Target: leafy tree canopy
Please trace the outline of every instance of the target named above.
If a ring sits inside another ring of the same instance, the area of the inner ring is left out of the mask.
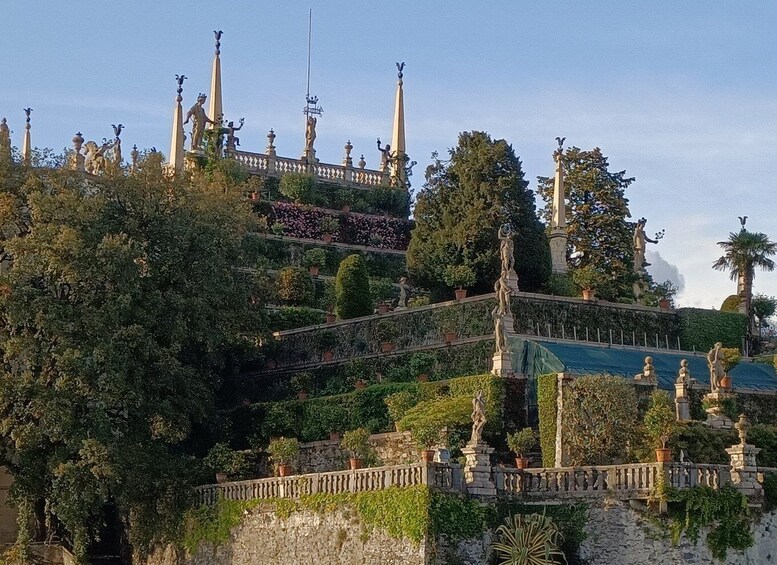
[[[14,474],[13,496],[22,510],[22,522],[27,523],[35,506],[44,500],[46,511],[60,524],[80,558],[101,524],[104,505],[115,504],[136,548],[145,548],[154,536],[163,535],[167,518],[172,524],[186,498],[192,465],[184,450],[194,426],[208,419],[220,378],[248,346],[240,336],[264,330],[259,308],[261,293],[242,267],[254,263],[249,237],[253,217],[241,198],[241,188],[229,177],[213,171],[198,178],[171,178],[162,171],[161,155],[152,154],[142,161],[135,175],[88,181],[74,173],[0,165],[0,221],[6,258],[0,277],[0,349],[4,359],[0,376],[0,462]]]
[[[418,195],[415,210],[415,225],[407,253],[408,269],[418,284],[441,293],[450,288],[443,276],[448,265],[466,265],[476,274],[475,292],[490,292],[499,274],[500,264],[497,231],[502,224],[510,224],[515,232],[515,267],[522,290],[536,291],[550,275],[550,254],[543,227],[537,216],[533,195],[525,180],[520,160],[506,140],[492,140],[487,133],[475,131],[460,133],[457,147],[449,150],[450,160],[443,162],[438,159],[427,169],[425,185]]]
[[[608,161],[599,148],[588,151],[575,147],[571,147],[564,151],[562,163],[567,206],[566,212],[568,232],[567,258],[576,252],[581,257],[580,266],[592,265],[608,275],[608,280],[596,288],[598,296],[611,300],[632,295],[632,284],[636,278],[633,272],[633,225],[626,219],[631,217],[625,191],[635,179],[626,176],[625,171],[610,172]],[[538,193],[545,203],[541,213],[546,222],[550,221],[552,205],[554,178],[550,177],[538,177]]]

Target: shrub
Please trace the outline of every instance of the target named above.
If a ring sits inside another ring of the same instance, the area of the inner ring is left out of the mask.
[[[285,225],[283,223],[279,222],[273,222],[271,226],[270,227],[271,232],[276,235],[283,235],[285,229]]]
[[[723,302],[720,307],[720,311],[725,312],[739,312],[739,306],[742,300],[739,295],[729,295]]]
[[[278,273],[277,292],[279,299],[289,304],[299,306],[311,304],[314,292],[313,284],[309,275],[305,270],[298,267],[285,267]]]
[[[315,179],[312,174],[300,173],[286,173],[280,180],[279,187],[279,191],[281,195],[296,203],[310,203],[312,194],[314,193]]]
[[[650,406],[644,416],[644,427],[646,435],[654,448],[665,448],[668,441],[677,433],[678,429],[674,407],[667,392],[662,390],[656,390],[651,394],[650,401]]]
[[[398,295],[398,291],[390,279],[384,278],[374,279],[370,281],[370,286],[371,296],[374,304],[378,304],[391,301]]]
[[[455,287],[460,289],[466,287],[468,288],[474,285],[476,281],[476,275],[473,269],[467,265],[448,265],[443,272],[443,279],[446,284],[451,287]]]
[[[279,331],[320,324],[323,324],[325,320],[325,314],[317,310],[306,307],[289,306],[267,311],[269,322],[269,328],[274,331]]]
[[[353,458],[365,460],[367,458],[371,450],[369,443],[369,432],[364,428],[361,427],[356,429],[345,432],[340,442],[340,446],[350,452]]]
[[[299,441],[295,438],[288,438],[282,437],[270,442],[268,449],[268,451],[273,462],[280,465],[289,465],[295,459],[299,452]]]
[[[298,392],[309,392],[313,389],[314,381],[312,374],[309,372],[300,372],[295,374],[290,378],[290,383],[293,389]]]
[[[709,351],[717,341],[722,342],[724,348],[739,348],[746,333],[747,319],[744,314],[691,308],[683,308],[678,311],[681,345],[686,350]]]
[[[320,248],[312,248],[307,250],[304,254],[303,263],[306,267],[315,266],[320,266],[326,263],[327,256],[326,251]]]
[[[397,339],[399,332],[399,328],[396,321],[389,319],[381,319],[376,326],[376,334],[379,340],[383,342],[392,342]]]
[[[430,373],[437,361],[437,357],[431,353],[425,352],[417,352],[411,357],[409,364],[411,373],[415,376]]]
[[[568,385],[569,394],[568,401],[564,402],[563,427],[563,439],[568,449],[570,464],[574,466],[595,465],[604,465],[626,460],[629,456],[625,447],[635,444],[636,438],[635,430],[637,422],[637,401],[634,386],[623,378],[606,375],[580,377]]]
[[[518,457],[522,457],[526,455],[530,449],[536,445],[537,436],[532,428],[527,427],[517,432],[507,435],[507,445]]]
[[[575,284],[583,290],[591,290],[602,284],[605,278],[603,273],[598,269],[592,265],[588,265],[577,268],[572,271],[572,278]]]
[[[553,467],[555,463],[555,454],[557,419],[557,394],[558,380],[557,373],[551,373],[538,376],[537,381],[537,392],[540,439],[543,467]]]
[[[344,259],[341,263],[336,276],[335,285],[336,308],[338,316],[342,319],[347,319],[372,314],[373,310],[370,292],[370,284],[367,270],[361,255],[353,254]]]
[[[319,225],[321,232],[328,234],[333,234],[337,233],[340,227],[340,223],[338,219],[334,217],[330,216],[324,216],[321,220]]]
[[[496,552],[500,565],[553,565],[561,561],[566,563],[566,558],[560,547],[564,540],[558,528],[551,518],[543,514],[516,514],[505,519],[505,523],[499,526],[496,531],[496,539],[490,547]]]
[[[452,428],[466,426],[470,423],[471,398],[464,396],[446,397],[422,402],[407,411],[399,424],[400,431],[410,430],[420,447],[429,447],[438,441],[444,428]]]
[[[215,473],[225,473],[232,479],[242,478],[250,473],[250,462],[246,453],[239,451],[232,450],[226,443],[216,443],[208,452],[203,462],[208,469]]]
[[[390,395],[384,398],[384,402],[387,406],[390,418],[393,422],[398,423],[404,416],[409,409],[416,405],[417,401],[417,394],[408,390],[404,390]]]
[[[558,273],[552,273],[546,282],[543,289],[546,294],[559,296],[574,297],[578,296],[578,293],[569,275]]]

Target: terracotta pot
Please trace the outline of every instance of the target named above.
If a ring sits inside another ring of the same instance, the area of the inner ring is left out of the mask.
[[[432,449],[428,449],[426,450],[422,450],[421,453],[421,458],[422,462],[424,462],[428,463],[433,462],[434,456],[436,452],[436,450]]]
[[[297,394],[297,399],[303,401],[307,399],[309,395],[308,394],[306,391],[299,391]]]
[[[380,314],[384,314],[388,312],[390,308],[390,304],[382,303],[378,305],[378,313]]]
[[[356,390],[364,390],[367,386],[367,382],[362,379],[358,379],[355,383],[354,385]]]
[[[278,476],[281,477],[285,477],[291,475],[291,466],[286,464],[279,464],[278,467]]]
[[[729,390],[732,388],[732,380],[730,376],[726,374],[720,380],[720,387],[724,389]]]
[[[215,475],[216,483],[220,484],[224,483],[228,481],[228,477],[226,473],[221,472],[217,472]]]
[[[350,470],[356,470],[361,468],[362,464],[362,460],[357,458],[349,458]]]
[[[456,332],[450,332],[446,331],[445,333],[444,331],[444,341],[449,344],[457,339],[457,335]]]
[[[671,462],[671,450],[667,448],[656,448],[656,462]]]
[[[666,309],[666,310],[670,309],[671,305],[671,301],[668,299],[659,299],[659,307],[662,309]]]
[[[590,301],[594,300],[595,292],[595,290],[591,289],[583,289],[582,292],[582,296],[585,301]]]
[[[519,469],[524,469],[529,467],[529,462],[528,458],[522,457],[516,457],[515,461],[516,463],[516,468]]]
[[[319,275],[319,266],[315,265],[313,265],[309,267],[309,272],[311,276],[316,277]]]
[[[419,374],[417,377],[418,382],[427,382],[429,377],[428,378],[428,374],[422,373],[423,374]]]
[[[336,442],[340,442],[341,436],[339,432],[330,432],[329,435],[330,441]]]
[[[467,297],[467,290],[465,289],[456,289],[455,292],[455,296],[456,300],[461,300]]]
[[[382,353],[389,353],[393,351],[395,347],[393,343],[388,341],[386,342],[382,342],[381,345],[381,349]]]
[[[350,207],[349,205],[346,205],[342,206],[341,210],[344,214],[348,214],[350,211]]]
[[[329,312],[327,312],[326,315],[326,323],[334,323],[336,320],[336,314]]]
[[[266,368],[270,370],[275,369],[277,365],[275,361],[273,360],[267,360],[266,363]]]
[[[331,243],[332,239],[332,235],[330,234],[323,234],[322,239],[324,242],[325,243]]]
[[[334,353],[333,352],[329,350],[325,350],[322,354],[323,361],[328,362],[328,361],[332,361],[334,357]]]
[[[257,194],[256,192],[252,192],[250,196],[250,199],[253,200],[257,200],[258,195]]]

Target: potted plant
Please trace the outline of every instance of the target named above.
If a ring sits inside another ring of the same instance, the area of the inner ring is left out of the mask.
[[[437,362],[436,356],[427,352],[418,352],[412,356],[409,362],[410,372],[421,382],[426,382],[430,372]]]
[[[728,372],[738,365],[741,359],[741,354],[737,348],[722,348],[721,350],[723,357],[722,363],[725,372],[724,376],[720,379],[720,387],[726,390],[730,390],[732,387],[732,380]]]
[[[412,435],[414,440],[421,450],[422,461],[429,463],[433,461],[434,455],[437,450],[433,448],[440,441],[442,429],[438,426],[429,422],[428,424],[420,425],[412,429]]]
[[[331,304],[326,313],[326,317],[325,319],[327,324],[330,324],[335,322],[337,317],[335,313],[333,311],[333,306],[332,308]]]
[[[380,320],[377,325],[376,330],[377,336],[381,343],[381,352],[386,353],[393,351],[395,347],[394,343],[399,334],[399,330],[397,324],[394,320],[386,319],[388,320]]]
[[[575,284],[581,288],[584,300],[589,301],[594,300],[595,288],[603,281],[603,273],[592,265],[587,265],[573,270],[572,277]]]
[[[289,438],[281,437],[271,441],[268,448],[271,459],[277,466],[278,472],[278,476],[284,477],[290,474],[292,461],[295,459],[299,452],[299,444],[297,438]]]
[[[450,344],[457,339],[457,332],[460,322],[460,313],[458,308],[449,307],[448,308],[441,309],[434,313],[435,320],[439,326],[446,344]]]
[[[461,300],[466,297],[467,292],[465,287],[470,287],[476,283],[476,276],[473,269],[466,265],[448,265],[443,272],[443,279],[446,284],[451,287],[456,287],[455,296],[457,300]]]
[[[220,484],[226,482],[231,478],[235,480],[248,473],[249,469],[249,463],[245,453],[231,449],[226,443],[216,443],[208,452],[203,461],[206,467],[210,469],[215,475],[216,482]]]
[[[357,429],[345,432],[339,445],[350,452],[351,456],[349,460],[351,470],[355,470],[361,468],[363,462],[369,454],[370,449],[369,440],[369,432],[364,428],[357,428]]]
[[[311,248],[306,251],[303,258],[303,264],[308,267],[311,276],[317,277],[319,273],[319,269],[326,261],[327,256],[325,250],[320,248]]]
[[[386,404],[390,418],[394,422],[396,431],[399,431],[399,422],[408,410],[414,407],[417,403],[416,395],[409,391],[405,390],[389,395],[383,399],[385,404]]]
[[[322,351],[322,359],[326,362],[333,360],[334,356],[334,350],[339,344],[338,334],[333,331],[323,331],[319,338],[319,346]]]
[[[370,281],[370,294],[374,304],[377,305],[378,313],[383,314],[390,310],[392,302],[396,296],[397,289],[392,281],[387,278],[378,278]]]
[[[308,397],[308,393],[312,390],[314,382],[313,375],[309,372],[300,372],[293,375],[290,380],[290,384],[297,394],[297,398],[300,400],[306,400]]]
[[[507,435],[507,443],[510,448],[516,455],[516,468],[523,469],[528,467],[529,461],[526,455],[532,447],[536,445],[537,436],[532,428],[526,427],[517,432]]]
[[[677,293],[679,289],[671,281],[667,280],[657,285],[655,291],[658,301],[660,309],[670,309],[672,306],[673,298]]]
[[[337,233],[339,229],[340,225],[338,219],[331,216],[326,216],[321,219],[319,226],[322,233],[322,238],[325,243],[331,243],[333,234]]]
[[[364,378],[359,378],[354,381],[354,386],[357,391],[360,390],[364,390],[367,386],[367,382]]]
[[[667,443],[676,433],[678,429],[674,407],[666,391],[654,390],[650,398],[650,405],[644,416],[644,426],[645,434],[656,450],[656,462],[667,462],[671,460],[671,451],[666,447]]]
[[[283,223],[275,221],[270,227],[271,232],[274,234],[280,236],[281,234],[282,236],[285,229],[285,225]]]

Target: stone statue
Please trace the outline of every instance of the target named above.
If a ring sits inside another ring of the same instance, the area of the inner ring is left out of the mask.
[[[113,154],[113,161],[114,165],[118,168],[120,166],[122,159],[120,134],[124,128],[123,124],[117,124],[119,125],[112,124],[112,126],[115,136],[112,146]]]
[[[504,320],[502,316],[497,316],[494,318],[495,326],[495,354],[501,354],[507,352],[507,348],[505,330]]]
[[[316,136],[316,130],[317,118],[313,116],[308,115],[306,123],[305,142],[305,155],[310,156],[314,155],[313,147]]]
[[[5,117],[0,120],[0,148],[5,149],[10,149],[10,131]]]
[[[206,124],[212,124],[216,125],[216,122],[208,118],[203,107],[206,99],[206,94],[200,93],[197,98],[197,102],[191,107],[186,116],[184,124],[188,123],[191,118],[193,121],[191,140],[191,151],[202,149],[202,140],[205,127]]]
[[[647,221],[644,217],[637,221],[634,229],[633,240],[634,261],[633,266],[636,273],[644,272],[644,267],[651,265],[646,260],[645,256],[646,252],[646,242],[657,244],[658,240],[653,240],[647,237],[644,230]]]
[[[642,373],[635,375],[635,380],[641,380],[646,381],[652,383],[657,383],[657,375],[655,369],[653,365],[653,361],[652,357],[648,356],[644,359],[645,364]]]
[[[107,163],[105,155],[107,151],[111,148],[111,144],[106,141],[100,146],[95,141],[89,140],[84,145],[85,150],[84,165],[85,172],[95,175],[99,175],[106,170],[106,165]]]
[[[235,136],[235,132],[241,130],[244,124],[245,118],[240,118],[238,127],[235,127],[233,121],[229,121],[226,128],[227,132],[226,145],[227,150],[233,150],[240,145],[239,138]]]
[[[710,372],[710,382],[711,392],[718,392],[721,388],[720,381],[725,375],[725,371],[723,361],[722,342],[716,342],[713,348],[707,353],[707,360]]]
[[[380,169],[383,172],[387,172],[388,168],[391,161],[391,148],[389,144],[386,144],[384,149],[381,146],[381,141],[379,137],[377,140],[377,145],[378,149],[381,154]]]
[[[734,427],[737,431],[742,445],[746,444],[747,435],[750,428],[752,427],[750,423],[745,414],[740,414],[738,420],[734,425]]]
[[[498,231],[498,237],[500,241],[500,248],[501,270],[504,273],[509,273],[510,271],[514,271],[514,246],[512,230],[508,224],[503,224]]]
[[[506,272],[502,270],[502,276],[495,282],[494,289],[497,300],[497,304],[492,312],[492,317],[499,317],[509,315],[511,315],[511,309],[510,302],[511,290],[509,287]]]
[[[687,359],[681,359],[680,369],[676,380],[676,384],[681,384],[686,387],[690,385],[692,379],[688,367],[688,363]]]
[[[477,445],[482,443],[482,431],[486,422],[486,418],[485,403],[482,391],[478,391],[472,402],[473,409],[471,417],[473,422],[471,439],[469,443],[471,445]]]
[[[401,277],[399,281],[399,287],[400,291],[397,308],[407,308],[407,286],[406,281],[407,281],[406,277]]]

